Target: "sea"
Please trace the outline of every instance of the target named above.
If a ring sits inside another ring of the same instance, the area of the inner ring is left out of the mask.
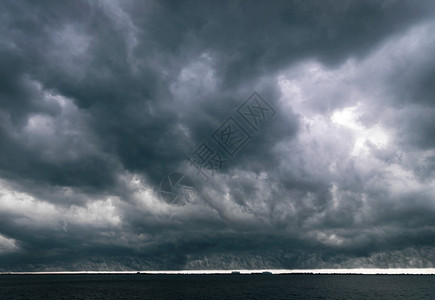
[[[54,274],[34,275],[0,274],[0,300],[31,299],[105,299],[109,300],[114,299],[235,299],[435,299],[435,275],[370,275],[348,274]]]

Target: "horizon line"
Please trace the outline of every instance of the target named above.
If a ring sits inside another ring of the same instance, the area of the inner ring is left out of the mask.
[[[0,275],[22,275],[32,274],[36,275],[53,274],[53,275],[60,274],[113,274],[162,274],[160,275],[169,274],[201,274],[205,275],[210,274],[243,274],[262,273],[264,272],[272,274],[299,274],[303,273],[310,274],[350,274],[373,275],[393,275],[397,274],[412,275],[435,275],[435,268],[348,268],[344,269],[235,269],[227,270],[229,269],[205,270],[140,270],[116,271],[112,270],[72,271],[38,271],[34,272],[24,271],[6,271],[0,272]]]

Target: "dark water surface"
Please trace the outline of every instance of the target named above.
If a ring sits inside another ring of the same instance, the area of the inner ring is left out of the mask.
[[[303,274],[281,275],[144,275],[96,275],[0,275],[0,300],[13,299],[435,299],[435,276],[427,275],[319,275]]]

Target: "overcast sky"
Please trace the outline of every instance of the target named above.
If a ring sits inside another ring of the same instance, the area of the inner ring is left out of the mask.
[[[0,1],[0,271],[222,269],[253,268],[334,268],[435,267],[435,1],[385,1]],[[170,173],[186,174],[196,191],[184,194],[187,201],[171,204],[160,192]],[[206,145],[224,161],[213,172],[185,159]],[[245,134],[246,142],[232,136],[237,152],[229,154],[216,141],[221,129],[236,130]],[[256,101],[265,109],[252,108],[258,122],[256,129],[236,111],[256,91],[241,111]]]

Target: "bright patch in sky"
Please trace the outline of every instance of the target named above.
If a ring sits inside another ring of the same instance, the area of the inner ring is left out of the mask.
[[[358,104],[355,106],[349,107],[342,109],[344,110],[335,111],[332,116],[331,119],[333,123],[346,127],[352,130],[356,138],[352,155],[359,155],[367,151],[367,141],[373,144],[379,148],[383,148],[387,145],[388,141],[388,136],[385,129],[378,125],[367,127],[362,124],[358,121],[359,118],[362,114],[361,106]]]

